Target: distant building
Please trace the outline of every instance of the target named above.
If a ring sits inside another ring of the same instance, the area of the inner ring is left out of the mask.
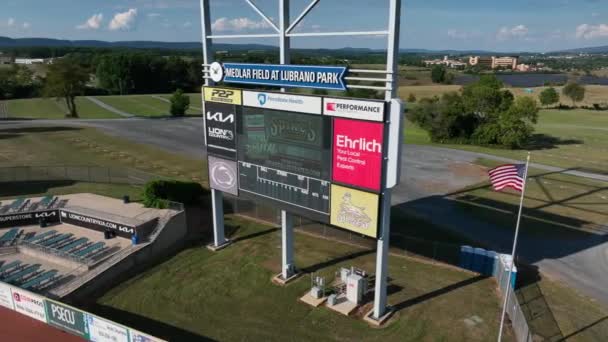
[[[37,59],[29,58],[16,58],[15,60],[15,64],[29,65],[36,64],[45,64],[45,60],[41,58]]]
[[[14,58],[10,56],[6,56],[0,55],[0,63],[1,65],[12,64],[14,63]]]
[[[469,59],[469,64],[472,66],[478,66],[482,67],[489,68],[491,69],[493,65],[493,57],[485,56],[471,56]]]
[[[517,67],[519,58],[506,56],[502,57],[490,56],[471,56],[469,59],[469,65],[474,66],[478,66],[490,69],[506,68],[514,70],[517,70]]]
[[[446,67],[453,68],[462,68],[466,67],[467,64],[458,60],[455,60],[449,59],[449,57],[445,55],[443,59],[425,60],[424,62],[427,67],[429,66],[436,65],[445,65]]]

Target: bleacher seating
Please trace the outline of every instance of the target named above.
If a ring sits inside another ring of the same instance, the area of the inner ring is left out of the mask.
[[[2,265],[0,268],[0,281],[21,287],[22,288],[28,290],[34,290],[43,288],[48,288],[55,285],[53,283],[60,279],[59,273],[60,272],[54,269],[50,270],[44,270],[40,264],[25,264],[19,260],[15,260],[11,262],[0,261]]]
[[[99,249],[104,247],[106,243],[102,242],[98,242],[80,251],[75,254],[77,257],[81,257],[85,258],[90,254]]]
[[[26,290],[37,287],[52,279],[58,274],[58,270],[51,270],[38,275],[24,283],[20,286],[22,288]]]
[[[10,246],[14,241],[21,234],[22,230],[15,228],[14,228],[3,234],[0,238],[0,247]]]
[[[21,265],[21,261],[17,260],[15,260],[15,261],[8,263],[0,267],[0,274],[4,274],[4,273],[8,272],[14,268],[19,267],[17,266]]]
[[[60,248],[60,251],[65,252],[69,252],[86,243],[89,241],[88,238],[81,238],[74,241],[67,245]]]
[[[21,279],[32,273],[37,271],[41,266],[40,264],[33,264],[35,265],[31,265],[24,268],[20,271],[13,274],[7,277],[4,277],[0,276],[0,280],[1,280],[6,283],[12,283]]]
[[[29,239],[26,239],[26,241],[34,243],[35,242],[49,236],[54,234],[58,232],[55,230],[50,230],[33,236]]]

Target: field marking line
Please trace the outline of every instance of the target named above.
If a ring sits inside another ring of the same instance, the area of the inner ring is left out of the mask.
[[[94,97],[88,96],[85,98],[97,105],[109,111],[126,118],[132,118],[136,116],[133,114],[122,111],[112,106],[111,106],[96,98]]]

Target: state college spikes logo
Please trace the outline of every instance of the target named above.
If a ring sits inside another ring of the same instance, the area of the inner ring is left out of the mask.
[[[346,225],[351,225],[359,229],[369,229],[371,224],[372,220],[365,212],[366,207],[361,207],[357,206],[352,203],[352,196],[350,192],[348,192],[343,195],[338,214],[337,222]]]

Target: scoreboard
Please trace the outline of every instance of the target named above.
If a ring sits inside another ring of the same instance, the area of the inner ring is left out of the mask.
[[[223,88],[204,87],[204,98],[207,150],[214,175],[211,184],[212,188],[240,197],[255,200],[318,221],[376,238],[378,225],[379,206],[384,172],[383,156],[387,151],[385,135],[388,127],[385,116],[385,102],[253,91]],[[236,169],[236,177],[226,177]],[[238,185],[224,180],[238,180]]]

